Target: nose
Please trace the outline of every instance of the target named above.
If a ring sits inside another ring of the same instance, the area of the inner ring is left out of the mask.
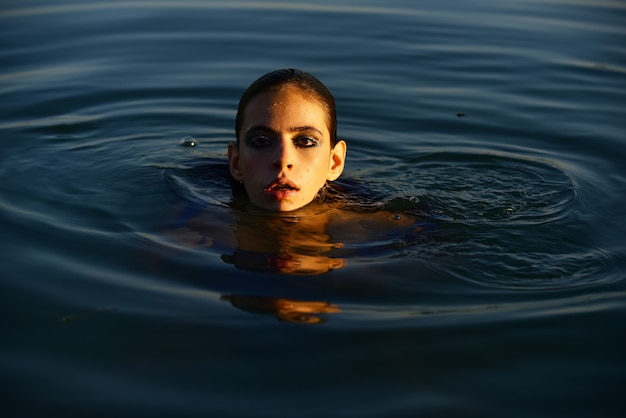
[[[293,154],[288,142],[284,140],[279,143],[276,147],[276,153],[272,163],[274,168],[280,170],[285,169],[289,169],[293,168]]]

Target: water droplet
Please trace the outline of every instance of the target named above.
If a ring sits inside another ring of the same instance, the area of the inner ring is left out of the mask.
[[[193,137],[189,136],[185,136],[180,140],[180,144],[181,146],[192,147],[196,146],[197,142],[196,141]]]

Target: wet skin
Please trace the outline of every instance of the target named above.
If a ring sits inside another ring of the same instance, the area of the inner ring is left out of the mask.
[[[346,151],[345,141],[340,141],[332,148],[325,107],[313,99],[306,96],[298,89],[293,87],[285,87],[278,91],[264,92],[252,98],[244,111],[242,127],[238,143],[229,144],[228,152],[230,171],[235,180],[242,181],[250,200],[255,206],[274,211],[293,211],[312,202],[326,182],[337,179],[343,171]]]

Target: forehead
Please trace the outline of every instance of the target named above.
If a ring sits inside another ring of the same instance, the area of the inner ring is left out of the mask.
[[[290,123],[323,124],[326,129],[328,129],[328,113],[326,107],[320,103],[318,99],[295,87],[287,86],[278,90],[266,91],[260,93],[251,98],[244,109],[243,118],[243,127],[252,124],[267,123]]]

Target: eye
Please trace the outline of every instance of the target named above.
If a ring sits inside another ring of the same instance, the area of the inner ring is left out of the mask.
[[[298,147],[308,148],[317,146],[320,142],[315,138],[308,136],[302,136],[294,139],[294,144]]]
[[[256,148],[262,148],[267,146],[271,144],[271,143],[270,139],[266,136],[258,135],[259,136],[254,136],[246,139],[246,143],[250,146]]]

